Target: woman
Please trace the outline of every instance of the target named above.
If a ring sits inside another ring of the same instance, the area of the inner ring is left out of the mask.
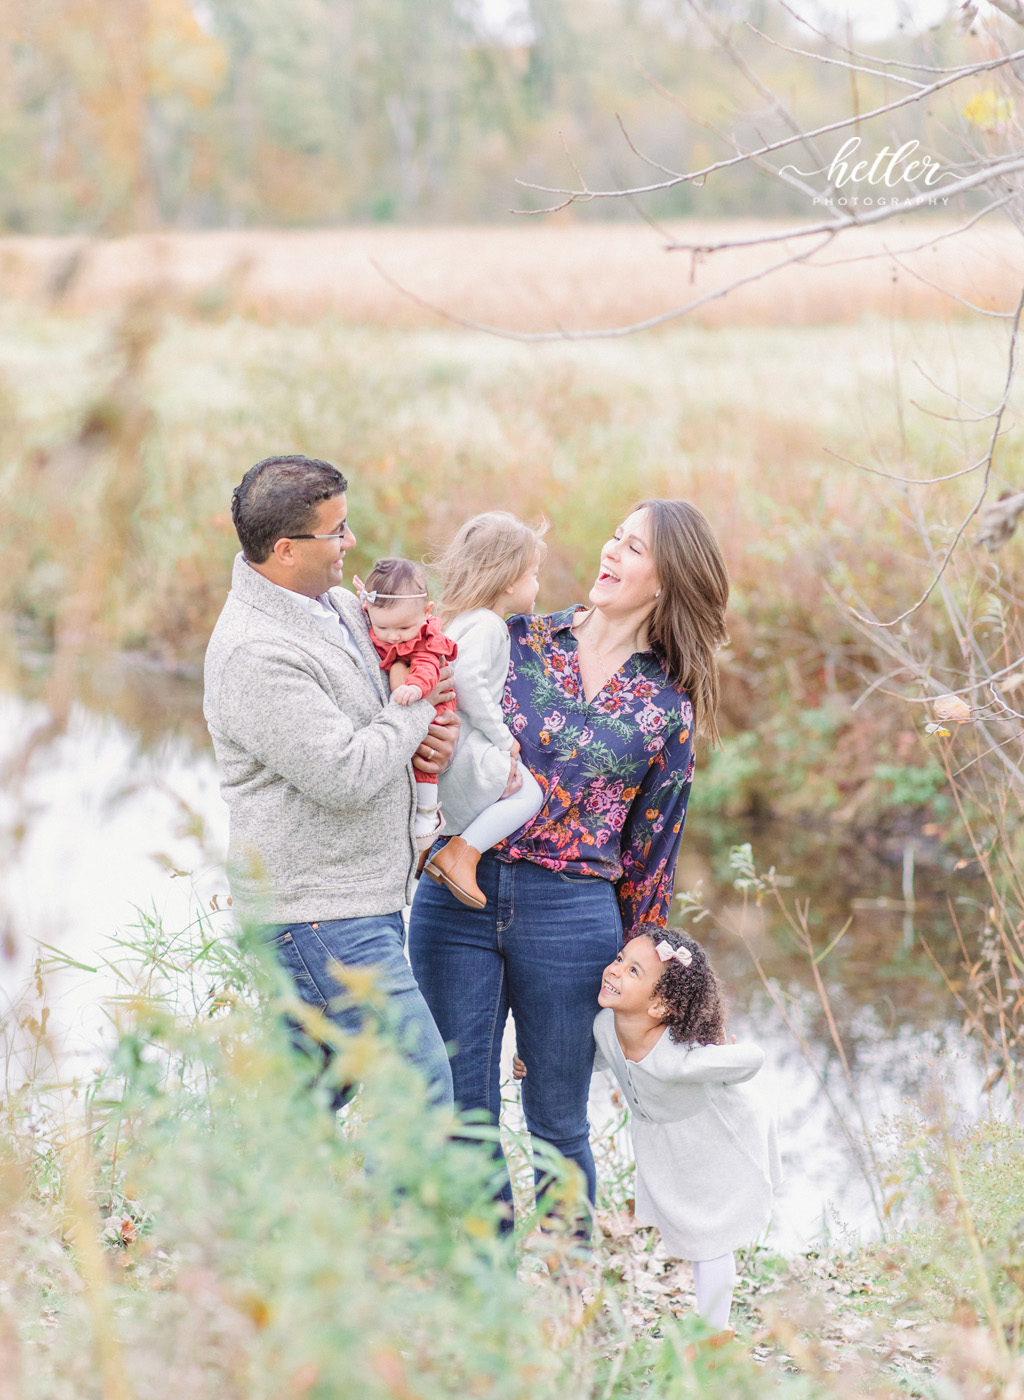
[[[453,1044],[454,1099],[464,1109],[486,1109],[496,1123],[500,1106],[499,1057],[508,1009],[515,1018],[518,1053],[530,1068],[523,1085],[523,1107],[529,1132],[580,1165],[592,1204],[597,1190],[586,1110],[594,1051],[592,1026],[603,971],[641,924],[666,923],[693,768],[695,732],[715,743],[718,684],[715,653],[726,639],[727,570],[704,514],[684,501],[651,500],[635,508],[604,547],[587,608],[510,619],[511,660],[504,702],[505,718],[546,798],[537,816],[480,860],[476,879],[488,902],[483,909],[467,908],[440,885],[421,879],[413,905],[409,942],[414,973],[445,1041]]]

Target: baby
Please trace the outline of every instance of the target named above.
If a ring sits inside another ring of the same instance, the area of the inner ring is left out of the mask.
[[[457,656],[457,644],[444,635],[437,620],[432,617],[425,572],[419,565],[399,557],[378,560],[364,585],[358,578],[353,579],[369,623],[369,635],[380,659],[380,667],[389,674],[392,702],[408,706],[430,694],[437,685],[441,668]],[[415,771],[417,807],[414,830],[419,851],[428,850],[442,822],[437,793],[437,776]],[[438,706],[438,710],[456,708],[453,699]]]

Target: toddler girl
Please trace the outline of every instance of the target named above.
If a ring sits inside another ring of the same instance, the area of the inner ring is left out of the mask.
[[[610,1068],[627,1099],[636,1164],[636,1217],[641,1223],[657,1225],[670,1255],[692,1261],[698,1313],[721,1333],[728,1323],[735,1277],[733,1249],[756,1238],[769,1223],[772,1192],[780,1177],[774,1127],[755,1095],[741,1085],[755,1076],[763,1063],[763,1052],[753,1044],[726,1043],[719,985],[702,947],[687,936],[652,925],[630,940],[604,972],[594,1030],[597,1049],[595,1068]]]
[[[546,550],[542,534],[506,512],[486,512],[464,522],[438,563],[443,588],[438,610],[447,634],[459,644],[454,669],[457,708],[462,721],[456,753],[440,779],[446,833],[457,833],[427,862],[426,873],[469,907],[483,908],[487,901],[476,881],[476,869],[481,853],[519,829],[536,815],[543,803],[543,793],[532,773],[516,761],[520,747],[503,721],[502,704],[511,647],[505,616],[532,612],[538,589],[538,571]],[[518,773],[522,783],[509,792]]]
[[[433,605],[429,600],[424,569],[413,562],[395,557],[378,560],[364,585],[357,576],[354,583],[370,624],[369,635],[380,659],[381,668],[388,672],[392,702],[409,706],[430,693],[437,685],[441,668],[457,656],[458,645],[444,634],[437,620],[430,615]],[[417,806],[414,831],[419,851],[428,850],[442,823],[439,807],[437,776],[414,769]],[[454,701],[446,701],[437,710],[454,708]]]

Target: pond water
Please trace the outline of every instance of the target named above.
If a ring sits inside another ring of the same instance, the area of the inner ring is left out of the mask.
[[[947,899],[968,907],[983,897],[967,884],[953,889],[940,864],[918,850],[909,887],[906,848],[845,841],[827,827],[752,827],[692,822],[685,834],[676,890],[702,888],[711,915],[692,931],[706,942],[730,996],[730,1031],[764,1046],[768,1063],[756,1083],[777,1110],[786,1177],[778,1201],[769,1243],[788,1254],[831,1236],[866,1239],[878,1233],[878,1201],[862,1168],[866,1128],[870,1141],[942,1080],[948,1100],[967,1118],[982,1111],[982,1072],[922,940],[955,977],[958,964]],[[2,801],[0,878],[6,921],[0,953],[0,988],[6,1010],[29,980],[41,944],[58,948],[87,966],[116,936],[149,916],[176,930],[228,895],[222,867],[228,820],[202,718],[197,679],[111,663],[107,674],[94,673],[92,693],[74,709],[67,732],[13,766]],[[110,1023],[101,1002],[110,987],[82,970],[47,987],[66,1074],[86,1074],[109,1039]],[[787,900],[808,901],[807,924],[819,953],[850,923],[820,966],[847,1067],[835,1045],[807,956],[773,902],[746,904],[734,888],[729,849],[749,841],[759,868],[779,870]],[[24,754],[27,737],[48,717],[39,701],[0,696],[0,764]],[[591,1099],[595,1124],[611,1121],[610,1085],[599,1075]],[[230,916],[216,915],[228,935]]]

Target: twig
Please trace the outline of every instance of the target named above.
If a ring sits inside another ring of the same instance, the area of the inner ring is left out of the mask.
[[[638,149],[627,130],[620,114],[616,113],[616,121],[625,140],[630,149],[640,160],[665,174],[681,178],[680,172],[673,171],[646,155]]]
[[[785,44],[758,29],[749,21],[744,21],[744,26],[759,38],[773,47],[802,58],[807,58],[823,64],[840,66],[852,72],[857,72],[913,87],[920,93],[926,85],[911,79],[825,55],[816,53]],[[955,72],[955,69],[930,69],[926,71],[938,71]]]
[[[742,286],[761,280],[782,268],[805,261],[831,240],[831,234],[822,239],[816,246],[794,254],[737,279],[725,286],[703,294],[682,306],[626,326],[585,330],[562,330],[554,332],[519,332],[460,316],[425,300],[392,278],[374,258],[368,260],[387,284],[418,306],[455,324],[507,339],[525,343],[547,343],[559,341],[580,341],[596,339],[620,338],[662,325],[686,315],[700,307],[722,298]]]
[[[1013,321],[1008,363],[1008,371],[1002,399],[999,405],[986,459],[984,459],[984,475],[979,496],[961,523],[932,580],[916,602],[896,617],[887,622],[880,622],[867,617],[851,607],[850,611],[862,621],[872,626],[883,628],[892,628],[920,609],[927,600],[942,577],[955,550],[971,521],[980,510],[986,496],[995,448],[1001,432],[1001,422],[1007,405],[1016,367],[1016,351],[1021,315],[1024,310],[1024,289],[1022,289]]]
[[[620,198],[627,193],[635,195],[654,193],[686,183],[704,179],[709,175],[745,162],[753,156],[764,156],[848,127],[858,120],[865,123],[875,118],[918,102],[964,78],[1000,68],[1024,59],[1024,49],[1011,54],[964,67],[912,93],[863,114],[859,118],[849,117],[816,128],[809,132],[783,138],[776,142],[764,144],[760,149],[712,164],[668,181],[630,189],[600,190],[583,189],[574,191],[559,187],[549,187],[521,180],[516,181],[521,187],[568,198],[557,209],[580,199],[586,200]],[[995,175],[996,166],[989,173]]]
[[[834,219],[783,230],[779,232],[739,239],[724,239],[717,243],[698,245],[680,242],[671,245],[672,250],[691,250],[695,245],[708,252],[752,246],[762,246],[769,243],[808,237],[824,232],[839,233],[851,227],[866,227],[934,204],[937,195],[922,194],[893,205],[888,205],[856,215],[846,214]],[[995,166],[986,166],[952,185],[942,186],[942,197],[946,198],[966,192],[1003,175],[1024,170],[1024,155],[1017,155]],[[758,152],[745,157],[751,160]]]
[[[960,70],[953,68],[944,68],[929,64],[923,64],[894,59],[887,59],[857,50],[841,43],[813,25],[805,17],[801,15],[785,0],[775,0],[792,18],[833,47],[854,57],[866,58],[879,64],[904,68],[917,71],[954,73]]]
[[[993,212],[1011,202],[1013,195],[1008,195],[982,208],[964,222],[937,234],[925,241],[893,252],[887,245],[883,245],[883,253],[877,251],[852,256],[834,261],[821,260],[814,265],[817,267],[847,266],[858,262],[875,260],[879,257],[885,255],[896,257],[932,248],[941,243],[958,237]],[[1009,320],[1012,316],[1012,312],[1002,313]]]
[[[936,283],[902,261],[900,255],[886,248],[886,253],[902,271],[916,280],[954,301],[974,313],[996,319],[1012,320],[1013,311],[1004,312],[978,306],[955,293],[948,288]]]
[[[968,475],[985,465],[988,458],[984,456],[972,465],[942,476],[927,478],[917,478],[905,477],[855,461],[827,447],[822,448],[826,455],[862,471],[899,484],[920,485],[934,485]]]

